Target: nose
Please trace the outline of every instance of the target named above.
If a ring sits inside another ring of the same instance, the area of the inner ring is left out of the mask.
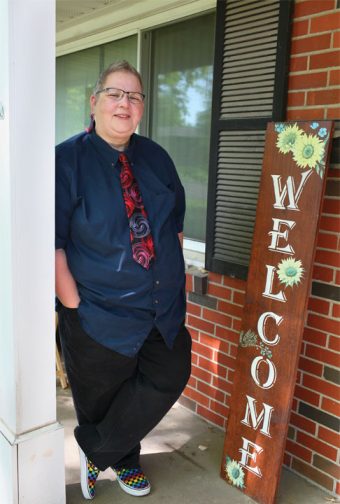
[[[131,103],[129,101],[128,94],[126,93],[124,93],[122,98],[119,101],[120,104],[125,104],[125,106],[127,102],[127,104]]]

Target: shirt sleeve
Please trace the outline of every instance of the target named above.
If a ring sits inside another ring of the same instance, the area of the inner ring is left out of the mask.
[[[74,170],[71,169],[70,163],[63,154],[62,148],[57,147],[56,152],[55,185],[55,248],[57,249],[66,247],[69,234],[70,222],[74,207],[74,190],[75,186],[74,179]]]

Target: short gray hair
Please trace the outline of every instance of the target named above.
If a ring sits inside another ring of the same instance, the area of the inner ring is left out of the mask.
[[[109,75],[116,72],[120,72],[124,71],[132,74],[136,76],[141,86],[143,92],[143,85],[142,78],[140,74],[135,67],[131,65],[128,61],[124,60],[120,60],[112,63],[103,71],[101,73],[99,76],[93,91],[94,95],[103,88],[107,79]]]

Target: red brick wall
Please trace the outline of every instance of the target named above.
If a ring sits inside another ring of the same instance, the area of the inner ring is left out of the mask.
[[[340,245],[339,200],[340,174],[339,165],[332,163],[329,171],[314,266],[312,295],[309,300],[309,310],[304,334],[295,393],[295,397],[286,449],[286,464],[298,472],[330,491],[340,493],[340,486],[336,487],[340,472],[337,462],[339,458],[340,437],[337,432],[336,419],[340,414],[339,363],[339,314],[340,304],[334,300],[339,299],[337,287],[340,283],[339,269],[340,265],[339,254]],[[287,119],[340,119],[340,11],[335,0],[312,1],[308,0],[295,2],[292,37]],[[334,135],[339,136],[337,129]]]
[[[340,242],[339,205],[340,169],[333,161],[329,170],[313,273],[313,284],[304,334],[285,456],[285,462],[290,468],[331,492],[340,494],[340,485],[337,486],[340,438],[336,428],[340,413],[339,364],[339,326],[340,306],[337,302],[340,284],[339,257]],[[209,272],[207,295],[201,296],[192,292],[193,276],[188,272],[188,308],[187,323],[193,337],[193,361],[192,376],[180,402],[206,419],[224,428],[229,407],[246,284],[242,281]],[[287,116],[287,120],[340,119],[340,11],[337,7],[337,0],[297,0],[294,7]]]
[[[221,427],[225,427],[228,410],[236,359],[244,300],[245,282],[209,272],[207,296],[199,296],[191,293],[192,287],[192,276],[188,274],[187,286],[189,293],[189,298],[187,308],[187,325],[190,330],[193,341],[193,350],[192,373],[188,386],[182,399],[182,403],[189,407],[205,418]]]

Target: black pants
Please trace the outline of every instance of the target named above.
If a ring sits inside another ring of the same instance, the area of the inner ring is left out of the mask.
[[[150,430],[154,428],[180,396],[189,378],[191,369],[191,339],[186,327],[182,326],[175,340],[173,348],[169,350],[157,329],[151,331],[138,354],[134,358],[127,357],[104,347],[96,342],[85,333],[81,326],[76,309],[69,309],[62,307],[59,313],[59,329],[66,370],[71,388],[79,425],[75,430],[75,436],[79,445],[87,456],[101,471],[110,466],[121,467],[136,467],[139,462],[140,442]]]

